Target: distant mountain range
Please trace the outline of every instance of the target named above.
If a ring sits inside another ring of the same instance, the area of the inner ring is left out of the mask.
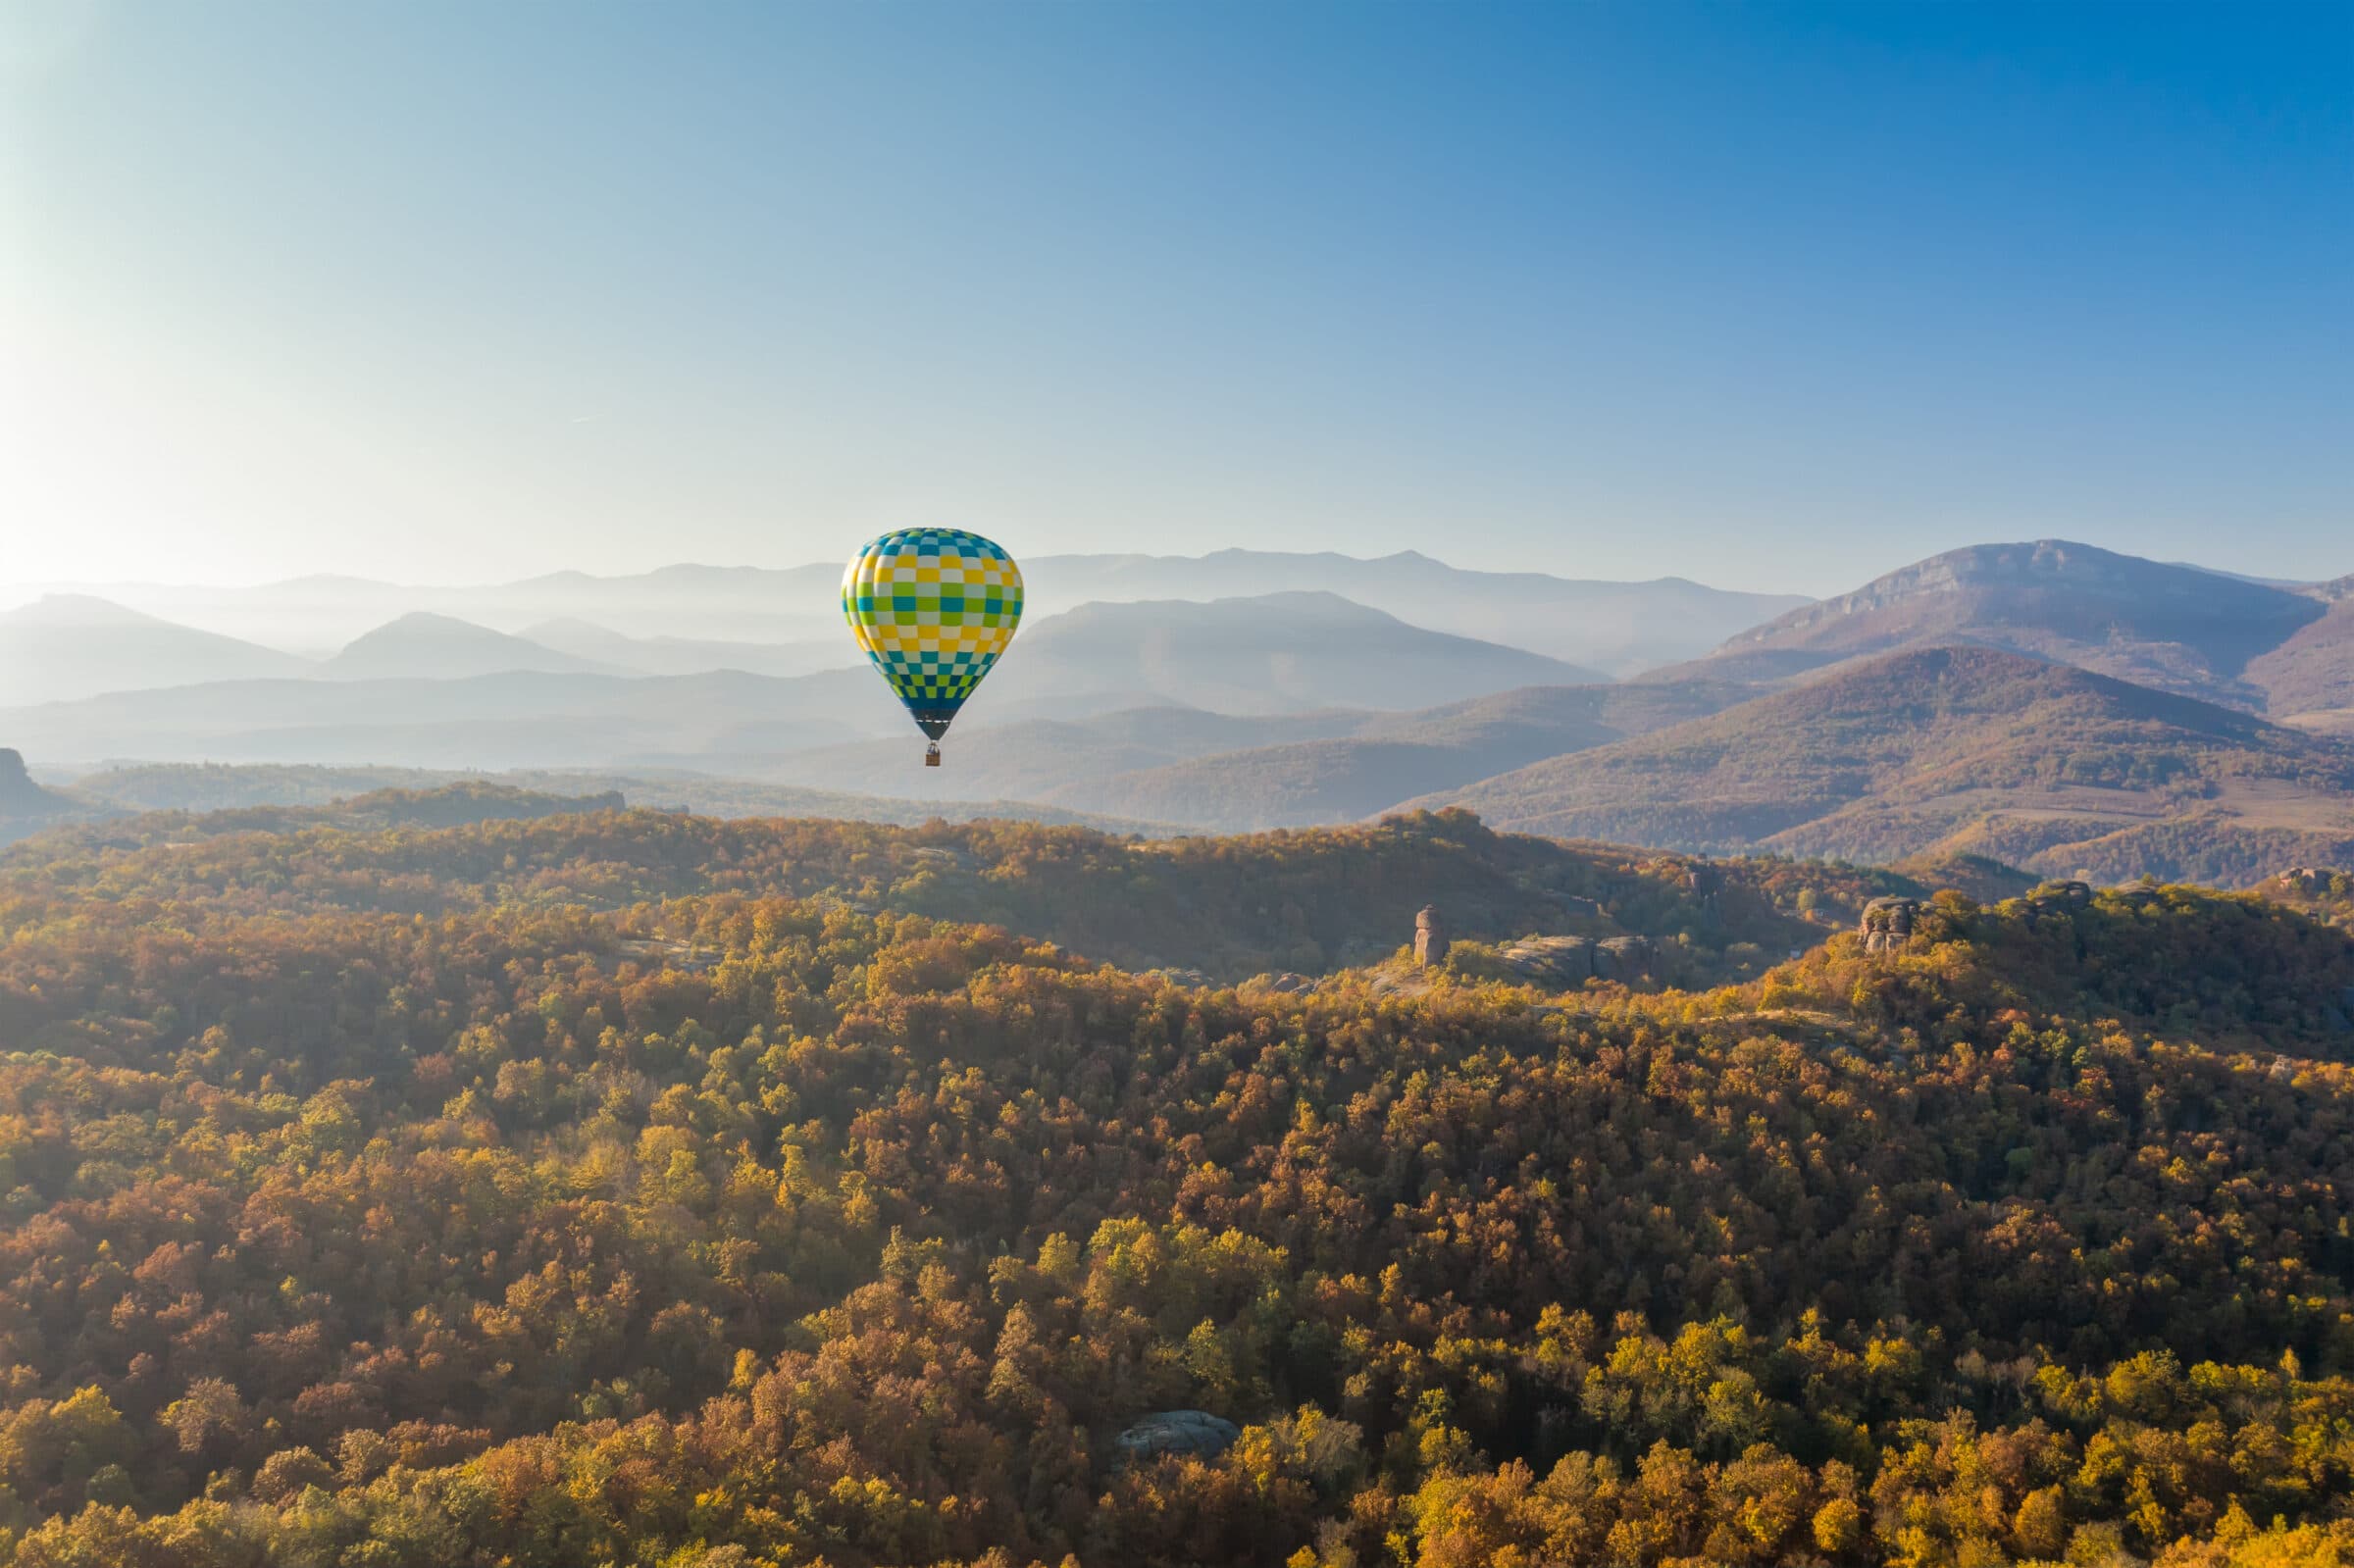
[[[2151,870],[2229,882],[2303,862],[2354,859],[2354,579],[2289,585],[2050,540],[1949,551],[1819,603],[1722,593],[1676,580],[1628,585],[1457,571],[1410,552],[1378,560],[1232,550],[1199,558],[1066,555],[1030,562],[1031,612],[1019,638],[949,735],[947,768],[924,769],[912,728],[837,626],[833,567],[771,572],[682,566],[624,580],[566,573],[495,587],[429,591],[465,612],[401,603],[419,590],[326,579],[246,591],[243,608],[301,603],[382,619],[316,660],[85,597],[58,596],[0,616],[0,738],[54,766],[123,758],[453,770],[574,769],[714,780],[781,801],[1027,802],[1025,809],[1225,831],[1350,821],[1404,804],[1465,803],[1502,826],[1688,848],[1763,847],[1881,862],[1929,855],[1999,886],[2013,866],[2128,876]]]
[[[1883,654],[1802,686],[1633,738],[1560,756],[1407,804],[1465,806],[1499,829],[1711,851],[1757,847],[1883,863],[1919,853],[1972,853],[2058,875],[2086,870],[2107,881],[2146,873],[2230,884],[2250,882],[2284,863],[2354,860],[2354,753],[2241,712],[2003,650],[1962,645]]]
[[[1427,630],[1516,647],[1617,675],[1702,654],[1732,633],[1808,601],[1801,596],[1728,591],[1675,578],[1630,582],[1568,579],[1544,574],[1466,572],[1411,551],[1379,558],[1235,549],[1201,556],[1049,555],[1023,559],[1030,615],[1050,616],[1094,601],[1210,600],[1289,592],[1331,592]],[[840,563],[780,569],[677,565],[635,576],[603,577],[569,571],[506,583],[456,587],[410,586],[350,578],[310,577],[240,589],[124,583],[84,590],[154,614],[268,645],[323,655],[383,623],[419,610],[456,617],[597,659],[665,675],[740,666],[737,660],[690,669],[610,648],[590,653],[543,634],[548,622],[585,622],[610,636],[763,645],[801,642],[845,649],[838,608]],[[753,663],[758,673],[801,673]]]
[[[435,616],[411,616],[364,638],[305,679],[222,682],[122,692],[0,712],[0,732],[45,759],[85,764],[109,759],[349,764],[392,762],[441,768],[663,765],[762,772],[780,756],[862,737],[913,736],[904,713],[872,672],[861,666],[782,679],[726,671],[670,677],[628,677],[578,668],[577,657]],[[1340,707],[1397,709],[1476,696],[1536,682],[1590,682],[1593,673],[1525,651],[1419,630],[1331,595],[1278,594],[1259,599],[1089,606],[1026,629],[1013,658],[976,695],[955,739],[997,724],[1049,715],[1065,723],[1123,708],[1196,706],[1268,716]],[[442,671],[436,678],[364,676],[405,663]],[[921,747],[901,746],[902,766],[920,766]]]

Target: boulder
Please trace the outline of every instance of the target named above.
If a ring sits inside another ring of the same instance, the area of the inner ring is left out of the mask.
[[[1528,936],[1499,948],[1498,958],[1516,974],[1534,982],[1565,988],[1579,986],[1596,974],[1594,940],[1583,936]]]

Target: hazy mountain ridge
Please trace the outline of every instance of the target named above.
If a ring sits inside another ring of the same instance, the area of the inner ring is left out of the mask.
[[[1605,743],[1720,709],[1746,696],[1742,687],[1691,684],[1530,687],[1403,715],[1368,716],[1350,734],[1303,738],[1067,783],[1047,797],[1061,804],[1185,821],[1223,832],[1342,822],[1368,816],[1409,792],[1446,788],[1536,760]]]
[[[1151,690],[1173,704],[1246,716],[1340,707],[1413,709],[1531,683],[1575,684],[1603,680],[1597,673],[1516,647],[1423,630],[1333,592],[1280,592],[1246,598],[1088,603],[1022,632],[1019,658],[992,677],[968,706],[978,715],[998,698],[1105,688]]]
[[[866,667],[846,667],[783,678],[725,671],[660,678],[558,671],[507,671],[440,679],[264,680],[110,694],[68,703],[0,711],[0,732],[47,760],[87,763],[108,759],[345,764],[399,762],[440,767],[695,765],[735,774],[815,746],[913,733],[896,701]],[[1407,708],[1592,674],[1528,652],[1419,630],[1332,595],[1279,595],[1257,600],[1095,605],[1025,628],[1013,658],[971,700],[957,735],[1042,714],[1073,721],[1117,707],[1200,706],[1266,716],[1346,706]],[[450,644],[460,656],[513,653],[499,634],[414,621],[387,630],[421,631],[429,650]]]
[[[214,681],[299,675],[313,669],[309,662],[272,648],[177,624],[90,596],[55,594],[0,613],[0,707],[82,698],[112,691],[194,684]]]
[[[1048,556],[1024,570],[1034,597],[1044,603],[1168,598],[1211,599],[1279,591],[1329,591],[1425,629],[1515,646],[1616,676],[1688,656],[1713,640],[1808,601],[1803,596],[1726,590],[1672,577],[1641,582],[1565,579],[1552,574],[1487,572],[1454,568],[1412,549],[1370,559],[1338,554],[1228,549],[1198,556]]]
[[[1803,596],[1719,589],[1675,577],[1637,582],[1572,579],[1538,573],[1490,573],[1454,568],[1412,550],[1371,560],[1339,554],[1232,549],[1198,557],[1064,554],[1023,559],[1030,614],[1053,615],[1090,602],[1249,597],[1278,591],[1332,591],[1428,630],[1513,645],[1615,674],[1700,655],[1730,634],[1806,601]],[[153,613],[269,644],[307,651],[338,647],[375,626],[417,610],[446,614],[521,634],[548,621],[581,620],[628,637],[774,644],[838,636],[840,565],[819,563],[783,569],[677,564],[641,574],[606,577],[569,570],[504,583],[452,586],[409,585],[319,575],[238,589],[122,582],[77,587]]]
[[[421,611],[406,614],[358,637],[322,665],[323,673],[339,680],[399,679],[459,679],[520,672],[615,675],[631,673],[622,667],[567,653],[521,636],[508,634],[449,616]]]
[[[2049,541],[1951,551],[1736,636],[1712,655],[1617,684],[1521,646],[1428,630],[1444,590],[1404,618],[1326,589],[1203,600],[1120,598],[1145,583],[1207,592],[1236,580],[1480,585],[1495,590],[1483,623],[1522,638],[1561,619],[1512,607],[1599,586],[1531,575],[1460,574],[1410,552],[1374,560],[1233,550],[1203,557],[1045,557],[1034,574],[1031,620],[950,736],[947,768],[928,771],[896,707],[834,625],[834,587],[805,569],[760,574],[682,565],[629,580],[561,573],[507,587],[607,607],[632,593],[660,609],[800,594],[823,616],[825,637],[808,643],[732,642],[717,635],[634,637],[579,617],[533,622],[524,637],[424,612],[384,623],[324,665],[231,643],[292,677],[120,691],[0,713],[0,733],[50,763],[87,765],[109,757],[269,764],[408,764],[442,770],[585,769],[756,781],[747,787],[920,802],[1025,801],[1047,810],[1229,831],[1354,820],[1405,800],[1436,799],[1726,710],[1755,695],[1827,685],[1830,702],[1864,700],[1857,724],[1893,722],[1877,687],[1839,683],[1870,660],[1909,648],[1979,646],[2048,658],[2293,721],[2314,736],[2354,729],[2354,579],[2288,586]],[[1653,800],[1544,799],[1516,783],[1506,820],[1596,824],[1559,829],[1677,843],[1755,842],[1880,860],[1923,850],[1983,853],[2039,867],[2181,870],[2219,878],[2333,853],[2328,792],[2254,770],[2247,781],[2143,791],[1989,798],[1975,787],[1933,801],[1893,773],[1870,773],[1859,793],[1808,793],[1820,773],[1769,732],[1753,737],[1753,771],[1788,764],[1728,838],[1713,813],[1655,782]],[[41,613],[143,637],[194,633],[96,601],[55,601]],[[378,610],[383,584],[330,580],[279,587]],[[1079,587],[1111,594],[1054,615],[1042,606]],[[320,679],[424,667],[447,678]],[[2072,740],[2058,732],[2039,742],[2057,756]]]
[[[517,635],[543,646],[619,669],[653,675],[684,675],[726,670],[784,677],[859,664],[864,656],[844,637],[789,642],[747,642],[675,636],[631,637],[579,617],[561,617],[525,627]]]

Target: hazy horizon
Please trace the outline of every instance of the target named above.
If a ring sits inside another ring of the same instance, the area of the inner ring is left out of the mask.
[[[2049,536],[2288,579],[2337,576],[2354,491],[2352,14],[2342,8],[1785,7],[567,8],[255,4],[136,10],[55,1],[0,16],[0,414],[18,437],[0,457],[0,583],[252,582],[330,573],[435,585],[702,561],[831,562],[886,528],[935,520],[982,530],[1021,556],[1259,548],[1427,553],[1460,567],[1825,594],[1960,544]]]

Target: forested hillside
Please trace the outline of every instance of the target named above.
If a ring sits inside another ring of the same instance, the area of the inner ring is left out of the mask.
[[[1818,937],[1874,893],[1920,890],[1903,878],[1767,859],[1698,866],[1680,857],[1494,834],[1465,812],[1425,813],[1359,828],[1159,841],[995,820],[908,829],[845,821],[718,820],[651,810],[576,815],[583,801],[470,784],[434,791],[386,790],[327,807],[262,807],[198,816],[172,811],[58,832],[0,860],[12,888],[53,899],[96,898],[167,909],[174,921],[203,921],[222,909],[441,915],[507,904],[613,908],[684,894],[722,891],[819,899],[825,906],[1001,924],[1129,967],[1176,966],[1234,981],[1274,969],[1319,974],[1388,956],[1412,937],[1417,909],[1435,901],[1460,936],[1500,939],[1546,931],[1651,936],[1661,979],[1713,984]],[[476,823],[459,835],[377,834],[377,828]]]
[[[2287,866],[2354,859],[2354,752],[2343,743],[2069,666],[1988,648],[1954,646],[1881,655],[1812,683],[1633,738],[1561,756],[1419,799],[1418,805],[1459,804],[1513,830],[1723,851],[1757,847],[1883,863],[1918,854],[1975,854],[2053,875],[2120,882],[2150,874],[2244,886]]]
[[[1257,1565],[2318,1563],[2354,1548],[2354,936],[2321,917],[2344,891],[2326,877],[2271,899],[2183,888],[1923,903],[1908,943],[1882,953],[1813,924],[1897,883],[1790,862],[1700,863],[1496,836],[1457,814],[1340,832],[1155,845],[1042,827],[714,823],[649,812],[386,827],[334,808],[139,820],[47,834],[0,855],[0,1565]],[[1393,954],[1429,897],[1472,936],[1614,929],[1648,937],[1691,982],[1553,991],[1496,978],[1489,941],[1426,970]],[[1190,1408],[1233,1422],[1237,1441],[1192,1454],[1122,1453],[1140,1417]],[[1233,977],[1314,961],[1312,988],[1188,984],[1136,967],[1197,964]],[[1808,948],[1744,981],[1734,938]]]

